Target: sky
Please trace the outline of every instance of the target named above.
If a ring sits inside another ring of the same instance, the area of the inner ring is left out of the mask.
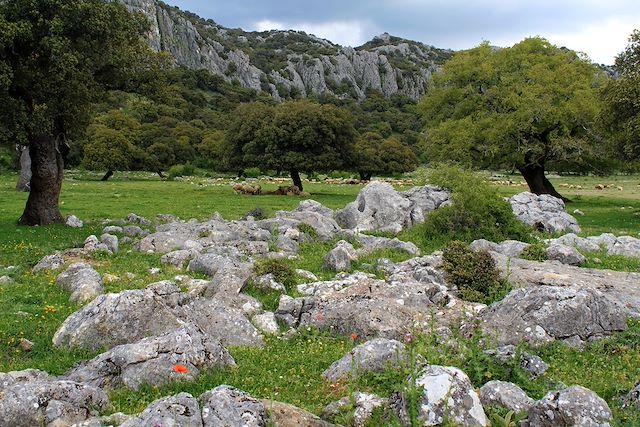
[[[273,29],[288,29],[301,30],[344,46],[358,46],[385,32],[395,36],[418,41],[438,47],[456,50],[470,48],[488,40],[494,46],[508,47],[529,36],[542,36],[554,44],[585,53],[595,62],[609,65],[613,64],[615,56],[625,49],[628,37],[634,29],[640,29],[640,0],[396,0],[330,0],[316,1],[294,0],[164,0],[169,4],[191,11],[206,19],[210,18],[221,25],[232,28],[241,28],[248,31],[263,31]]]

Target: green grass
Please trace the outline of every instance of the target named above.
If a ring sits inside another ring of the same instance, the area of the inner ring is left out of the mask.
[[[61,226],[20,228],[15,224],[23,209],[27,194],[14,192],[16,174],[0,174],[0,275],[8,274],[16,280],[15,284],[0,286],[0,371],[36,368],[60,375],[77,362],[95,356],[89,353],[55,349],[51,342],[54,333],[67,316],[80,307],[68,301],[69,294],[54,286],[55,273],[33,274],[30,269],[41,257],[63,249],[80,246],[89,234],[100,234],[104,218],[119,219],[132,212],[152,219],[160,212],[187,218],[205,219],[217,211],[227,219],[237,219],[258,205],[273,215],[277,210],[294,208],[305,198],[267,195],[255,196],[236,195],[228,184],[215,185],[205,178],[188,178],[184,181],[161,181],[149,174],[119,174],[104,184],[96,174],[75,173],[65,181],[61,197],[61,208],[64,215],[75,214],[86,222],[85,229],[74,229]],[[257,397],[284,401],[317,413],[327,404],[356,390],[375,392],[384,396],[402,388],[409,370],[397,370],[378,375],[370,375],[335,386],[325,383],[319,374],[353,347],[351,340],[304,330],[292,340],[268,338],[264,349],[230,349],[239,368],[207,372],[191,383],[176,383],[160,389],[146,387],[138,392],[116,391],[112,396],[116,410],[130,413],[139,411],[156,398],[182,391],[197,395],[220,384],[231,384]],[[558,344],[533,351],[552,365],[549,373],[533,382],[516,370],[505,368],[486,356],[478,337],[454,336],[452,340],[437,340],[434,335],[415,338],[412,351],[423,356],[429,363],[458,366],[468,374],[476,387],[491,379],[502,379],[516,382],[537,399],[560,382],[588,387],[607,400],[615,415],[614,425],[640,425],[639,411],[621,411],[615,397],[631,389],[640,376],[640,323],[632,322],[628,331],[590,345],[581,353]],[[552,181],[574,201],[567,210],[581,209],[586,215],[577,217],[585,235],[607,233],[637,235],[640,230],[640,200],[636,183],[640,179],[633,177],[610,177],[601,181],[624,185],[625,191],[592,189],[597,178],[582,177],[556,178]],[[129,245],[122,245],[116,256],[97,255],[90,261],[101,274],[116,275],[118,280],[105,284],[108,292],[141,288],[152,282],[173,277],[181,271],[161,264],[159,256],[134,252]],[[298,259],[290,261],[290,267],[311,270],[322,279],[330,279],[335,273],[322,269],[324,257],[337,241],[302,244]],[[362,186],[310,183],[304,188],[312,193],[312,198],[331,208],[340,208],[355,198]],[[640,260],[607,256],[601,253],[587,254],[587,266],[625,271],[640,271]],[[425,255],[442,248],[447,240],[428,240],[420,226],[401,232],[399,238],[416,243]],[[378,258],[384,257],[399,263],[410,256],[399,251],[378,251],[360,259],[351,270],[375,267]],[[277,306],[279,293],[249,290],[271,310]],[[27,354],[16,346],[22,337],[35,342],[34,350]],[[520,187],[500,187],[500,194],[508,195],[525,190]],[[582,191],[567,190],[562,184],[584,186]],[[275,190],[277,184],[260,183],[265,191]],[[160,274],[151,277],[148,270],[152,267],[160,268]],[[384,423],[392,423],[391,419],[380,416]],[[129,280],[126,273],[132,273],[136,276]],[[17,267],[9,272],[8,265]]]

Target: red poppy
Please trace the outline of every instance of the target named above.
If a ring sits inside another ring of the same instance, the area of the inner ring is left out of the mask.
[[[352,333],[351,335],[351,339],[354,341],[358,339],[358,337],[359,337],[357,333]]]
[[[185,366],[181,364],[175,364],[173,368],[173,370],[177,373],[181,374],[185,374],[189,372],[189,369]]]

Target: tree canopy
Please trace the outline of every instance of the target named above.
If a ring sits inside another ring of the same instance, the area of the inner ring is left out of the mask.
[[[615,69],[618,74],[617,78],[609,80],[602,91],[604,106],[602,115],[604,124],[610,132],[610,136],[614,146],[614,150],[623,160],[640,160],[640,30],[635,29],[629,39],[629,44],[625,50],[616,57]]]
[[[372,132],[368,132],[358,138],[355,146],[356,160],[356,167],[362,180],[370,180],[373,174],[390,174],[402,172],[409,172],[415,170],[418,165],[418,158],[409,145],[394,137],[384,138],[378,133]]]
[[[143,15],[131,15],[122,4],[97,0],[13,0],[8,2],[0,2],[0,117],[5,128],[2,137],[5,142],[28,145],[32,161],[31,191],[20,223],[29,225],[59,222],[63,220],[58,207],[63,169],[63,155],[67,150],[67,142],[83,133],[90,118],[91,105],[106,89],[125,88],[131,83],[130,76],[146,65],[143,56],[149,51],[143,37],[148,25]]]
[[[294,185],[303,190],[299,173],[331,170],[348,167],[353,160],[355,135],[352,119],[346,110],[330,105],[322,105],[306,101],[290,101],[274,106],[258,103],[242,105],[236,111],[227,132],[227,157],[230,166],[245,167],[253,166],[280,171],[290,171]]]
[[[434,78],[433,86],[418,106],[426,123],[425,137],[421,144],[427,160],[453,160],[468,166],[488,168],[516,168],[522,173],[532,192],[559,195],[544,175],[545,166],[553,161],[569,162],[577,168],[584,168],[593,156],[596,139],[594,135],[595,121],[599,111],[597,92],[602,76],[589,61],[572,51],[554,46],[542,38],[528,38],[510,48],[494,48],[486,42],[473,49],[457,53]]]

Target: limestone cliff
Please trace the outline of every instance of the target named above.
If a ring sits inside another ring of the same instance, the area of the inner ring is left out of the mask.
[[[384,34],[357,48],[343,47],[303,32],[291,31],[248,32],[225,28],[210,20],[204,20],[193,14],[185,12],[156,0],[121,0],[131,11],[140,12],[149,18],[151,25],[149,44],[154,50],[170,52],[177,64],[194,69],[203,68],[232,82],[236,80],[243,86],[267,92],[276,99],[331,93],[342,98],[363,98],[367,90],[376,90],[387,96],[399,93],[418,100],[424,93],[433,71],[437,70],[453,52]]]

